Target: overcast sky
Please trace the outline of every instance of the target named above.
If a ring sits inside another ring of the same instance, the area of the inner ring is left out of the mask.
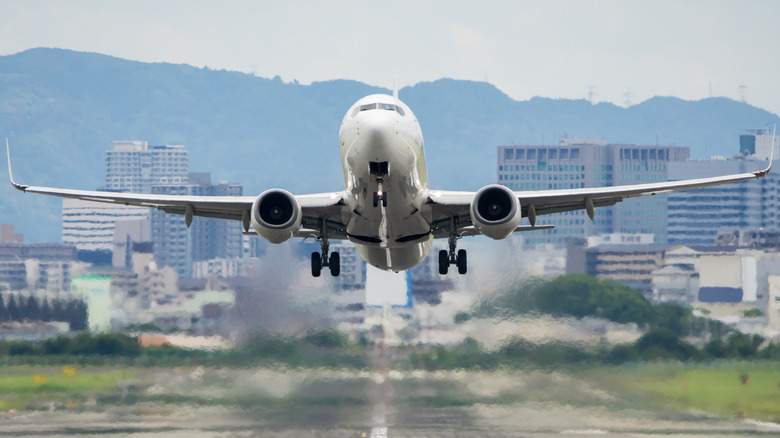
[[[390,88],[396,74],[402,86],[446,77],[490,82],[515,99],[535,97],[588,98],[624,105],[627,100],[634,104],[656,95],[671,95],[694,101],[711,95],[740,99],[743,94],[748,103],[780,114],[778,43],[780,39],[780,1],[459,1],[339,1],[315,2],[205,1],[22,1],[0,0],[0,54],[5,55],[36,47],[54,47],[102,53],[133,60],[178,63],[247,72],[304,83],[340,78],[353,79]]]

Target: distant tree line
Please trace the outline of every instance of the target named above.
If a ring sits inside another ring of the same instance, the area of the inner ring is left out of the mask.
[[[68,322],[71,331],[78,331],[87,330],[88,324],[87,304],[81,299],[72,299],[68,300],[60,299],[50,300],[45,298],[41,301],[33,295],[26,297],[19,295],[11,294],[7,299],[0,293],[0,322]]]
[[[695,316],[692,309],[672,302],[661,303],[654,305],[648,302],[642,294],[622,284],[608,280],[601,280],[582,274],[570,274],[560,276],[551,281],[534,278],[512,287],[494,297],[480,301],[468,312],[461,312],[455,316],[455,323],[464,322],[474,317],[485,318],[506,318],[524,314],[545,314],[561,317],[569,316],[578,318],[589,317],[599,318],[618,323],[633,323],[642,328],[666,328],[681,336],[694,336],[721,337],[726,336],[734,330],[722,322]]]
[[[95,335],[85,332],[74,336],[61,335],[39,343],[35,343],[24,341],[0,341],[0,356],[45,356],[49,355],[60,356],[103,356],[132,357],[137,356],[142,352],[137,338],[121,333],[108,333]]]
[[[0,341],[0,364],[24,364],[28,363],[43,364],[76,363],[98,365],[108,363],[130,364],[141,366],[191,366],[198,365],[224,367],[245,367],[276,364],[299,367],[365,368],[366,364],[365,343],[350,342],[345,334],[334,329],[308,331],[303,335],[286,337],[265,333],[258,333],[251,336],[241,345],[231,349],[208,351],[182,348],[166,345],[141,348],[138,337],[122,332],[94,334],[85,331],[74,336],[66,334],[40,342],[16,341]]]
[[[480,301],[468,312],[461,312],[455,316],[455,323],[462,323],[474,317],[507,318],[522,314],[546,314],[562,317],[596,317],[619,323],[633,323],[647,331],[635,342],[611,346],[607,344],[594,348],[557,340],[543,343],[536,343],[518,337],[509,339],[496,351],[484,351],[476,340],[469,339],[453,349],[434,348],[429,352],[409,355],[413,366],[430,369],[445,368],[478,368],[515,365],[546,366],[577,364],[619,364],[629,362],[655,360],[702,361],[720,359],[751,360],[755,359],[780,360],[780,344],[766,344],[762,336],[742,333],[721,322],[693,315],[693,309],[670,302],[652,305],[637,291],[618,283],[579,274],[569,274],[547,281],[535,278],[507,290],[493,298]],[[707,340],[698,347],[686,341],[689,336]]]
[[[431,370],[446,369],[495,369],[501,367],[537,368],[590,366],[595,365],[618,365],[627,363],[663,360],[690,362],[705,362],[718,359],[741,360],[763,360],[780,361],[780,344],[769,344],[762,347],[763,337],[756,335],[749,335],[735,332],[724,338],[715,338],[700,348],[686,342],[669,329],[651,328],[635,342],[611,346],[605,345],[595,348],[590,348],[574,343],[561,341],[533,342],[520,338],[510,339],[496,350],[485,350],[475,339],[468,338],[455,348],[433,347],[428,351],[410,353],[406,359],[410,368]]]

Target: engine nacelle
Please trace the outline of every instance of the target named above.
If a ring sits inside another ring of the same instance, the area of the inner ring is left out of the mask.
[[[271,189],[260,194],[253,204],[251,214],[252,226],[256,233],[272,243],[282,243],[293,237],[300,227],[302,219],[302,213],[300,205],[292,194],[282,189]]]
[[[473,199],[470,210],[473,225],[480,233],[497,240],[505,238],[513,232],[520,223],[521,219],[521,210],[519,201],[513,192],[505,186],[497,185],[489,185],[479,190]]]

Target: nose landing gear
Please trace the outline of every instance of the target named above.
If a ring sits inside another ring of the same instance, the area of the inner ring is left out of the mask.
[[[373,193],[373,207],[377,207],[379,205],[379,201],[381,201],[383,207],[387,207],[387,199],[386,194],[383,190],[382,188],[382,184],[381,180],[378,184],[378,191]]]
[[[373,193],[373,207],[378,207],[380,200],[383,207],[387,207],[387,199],[386,194],[383,189],[383,183],[385,178],[389,172],[389,164],[386,160],[382,162],[369,162],[369,173],[376,179],[378,187],[376,192]]]

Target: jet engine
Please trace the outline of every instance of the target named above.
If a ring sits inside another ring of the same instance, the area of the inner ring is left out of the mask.
[[[253,204],[251,214],[252,226],[256,233],[272,243],[281,243],[293,237],[300,227],[302,218],[302,213],[300,205],[292,194],[284,190],[278,189],[271,189],[260,194]]]
[[[473,225],[480,233],[497,240],[505,238],[513,232],[519,224],[521,219],[521,210],[519,202],[515,194],[505,186],[497,185],[489,185],[479,190],[472,201],[470,212]]]

